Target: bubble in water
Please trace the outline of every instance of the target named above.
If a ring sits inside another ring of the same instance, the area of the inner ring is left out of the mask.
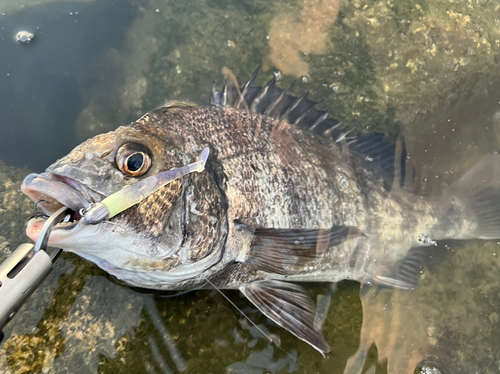
[[[418,240],[421,244],[430,246],[432,245],[437,246],[437,242],[431,238],[427,235],[422,233],[422,234],[419,235]]]
[[[28,31],[20,31],[17,33],[15,38],[17,42],[28,44],[33,40],[34,36],[34,34]]]

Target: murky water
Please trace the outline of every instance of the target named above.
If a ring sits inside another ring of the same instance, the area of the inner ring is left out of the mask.
[[[499,149],[500,114],[500,1],[458,2],[398,0],[374,2],[366,0],[242,1],[218,0],[168,1],[164,0],[24,1],[3,0],[0,6],[0,161],[0,211],[0,261],[25,240],[25,221],[34,207],[19,191],[20,182],[31,170],[40,171],[89,136],[113,129],[170,100],[187,100],[207,104],[211,80],[221,81],[221,67],[227,66],[243,81],[258,66],[263,64],[262,82],[276,73],[284,87],[296,78],[296,92],[310,91],[312,97],[359,132],[382,132],[391,137],[404,135],[408,154],[421,183],[419,194],[438,194],[442,186],[453,182],[486,154]],[[290,373],[418,373],[421,367],[437,368],[440,373],[500,373],[500,241],[445,241],[433,248],[418,288],[412,292],[364,287],[354,282],[341,282],[333,293],[329,284],[307,285],[313,297],[332,294],[322,331],[333,350],[325,357],[268,320],[237,292],[223,292],[280,346],[271,343],[217,292],[194,292],[174,297],[124,287],[94,266],[71,254],[64,254],[53,271],[4,331],[6,336],[0,348],[0,373]],[[20,29],[34,33],[34,40],[27,45],[14,41]]]

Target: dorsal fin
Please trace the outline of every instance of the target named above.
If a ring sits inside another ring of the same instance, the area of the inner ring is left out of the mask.
[[[315,108],[318,103],[309,99],[307,93],[300,97],[293,96],[289,92],[293,85],[285,89],[279,88],[276,84],[276,78],[274,77],[263,87],[255,86],[255,80],[261,67],[258,67],[247,82],[240,88],[237,87],[234,78],[227,68],[226,74],[220,94],[216,90],[213,84],[209,102],[214,105],[243,109],[247,109],[254,113],[257,113],[288,122],[306,130],[310,130],[322,135],[326,132],[336,139],[345,133],[341,131],[332,131],[340,122],[332,118],[328,117],[328,112],[324,110],[320,110]]]
[[[242,101],[246,101],[247,105],[251,105],[256,96],[260,91],[260,87],[255,87],[254,84],[256,78],[260,69],[260,67],[258,67],[251,76],[247,83],[242,87],[241,92],[241,96],[236,106],[237,108],[241,107]]]
[[[261,67],[258,67],[250,78],[240,89],[237,85],[236,80],[229,69],[225,68],[226,75],[220,94],[213,87],[210,97],[211,104],[226,107],[236,108],[271,117],[281,121],[285,121],[306,131],[310,131],[318,135],[331,137],[338,143],[347,143],[351,151],[356,154],[365,162],[367,167],[381,171],[385,186],[388,190],[394,187],[403,186],[405,179],[405,153],[396,156],[396,148],[394,144],[386,140],[383,134],[368,134],[357,136],[349,136],[352,130],[343,126],[341,121],[331,117],[327,111],[316,108],[317,102],[310,100],[307,93],[300,97],[293,96],[289,92],[293,84],[285,89],[278,88],[275,76],[263,87],[255,86],[255,80]]]

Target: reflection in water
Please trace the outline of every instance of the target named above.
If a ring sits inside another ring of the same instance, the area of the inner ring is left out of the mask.
[[[186,364],[181,354],[177,348],[170,335],[164,323],[162,322],[161,317],[155,304],[152,299],[147,299],[145,306],[150,318],[168,350],[172,359],[173,360],[178,371],[184,371],[186,368]],[[153,354],[157,362],[159,354]],[[151,343],[154,342],[149,336],[147,340]],[[156,346],[156,350],[158,353],[158,349]]]
[[[278,373],[298,372],[297,351],[293,349],[282,349],[270,344],[266,335],[271,336],[273,341],[280,345],[281,338],[276,332],[283,332],[280,328],[269,323],[254,307],[250,307],[245,300],[246,306],[243,311],[258,323],[258,328],[252,325],[233,308],[228,305],[218,293],[198,292],[193,295],[164,300],[159,296],[155,298],[148,294],[143,295],[144,305],[141,318],[136,327],[117,341],[115,355],[100,356],[99,373],[124,373],[133,368],[134,372],[176,373],[181,372],[246,373]],[[242,300],[235,299],[236,293],[232,292],[230,296],[236,304],[241,304]]]
[[[379,362],[386,362],[388,374],[412,374],[417,366],[423,364],[438,368],[441,373],[465,373],[476,372],[479,367],[482,373],[498,373],[496,363],[500,358],[498,351],[498,340],[500,296],[500,286],[498,282],[500,247],[498,241],[443,241],[429,251],[426,262],[428,269],[423,275],[416,290],[409,292],[405,291],[363,287],[360,293],[363,307],[363,322],[358,351],[348,359],[344,374],[360,374],[365,366],[368,355],[372,347],[376,347]],[[428,118],[436,129],[431,137],[415,139],[408,144],[409,157],[418,161],[417,173],[421,182],[416,188],[416,192],[427,195],[439,195],[443,187],[450,184],[466,172],[486,154],[498,149],[498,138],[500,103],[500,82],[489,86],[474,98],[468,97]],[[485,182],[491,175],[484,175]]]
[[[337,284],[332,282],[330,290],[329,290],[324,294],[319,294],[317,297],[317,309],[316,314],[314,320],[314,327],[316,331],[321,331],[328,314],[330,307],[331,303],[332,295],[337,289]]]
[[[499,323],[500,289],[498,278],[500,267],[500,246],[495,242],[475,242],[466,244],[450,241],[441,245],[437,250],[442,252],[440,257],[423,276],[418,288],[411,292],[375,288],[362,290],[361,297],[363,308],[363,323],[358,351],[350,357],[345,369],[344,374],[360,374],[364,366],[366,357],[373,344],[377,348],[379,362],[386,362],[388,374],[413,374],[416,366],[423,365],[437,368],[442,373],[465,373],[478,372],[492,374],[498,372],[497,364],[500,357],[498,350]]]
[[[379,363],[388,360],[387,369],[388,373],[411,374],[424,357],[422,350],[427,344],[427,333],[420,308],[414,308],[414,295],[404,291],[394,290],[379,290],[375,287],[365,291],[361,298],[363,307],[363,322],[360,339],[360,345],[357,352],[349,358],[343,374],[361,374],[364,367],[370,349],[373,343],[377,347]]]
[[[340,8],[340,0],[304,0],[303,8],[299,17],[293,14],[287,13],[279,14],[271,23],[271,30],[269,36],[269,45],[271,49],[270,55],[266,57],[265,63],[274,66],[281,70],[283,74],[292,75],[297,77],[304,76],[309,76],[309,66],[306,62],[302,60],[303,56],[309,54],[320,54],[325,52],[329,42],[329,26],[335,22]]]
[[[289,357],[285,358],[274,359],[274,349],[271,345],[260,351],[256,350],[250,354],[245,362],[237,362],[228,366],[226,372],[229,374],[245,374],[249,373],[256,374],[263,374],[269,372],[273,373],[282,372],[290,373],[298,371],[297,356],[296,351],[291,352]]]

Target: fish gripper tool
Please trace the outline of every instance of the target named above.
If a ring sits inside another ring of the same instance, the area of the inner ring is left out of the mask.
[[[61,249],[56,249],[49,254],[46,250],[50,234],[55,225],[64,217],[72,211],[67,208],[62,207],[48,218],[43,227],[36,243],[22,243],[0,266],[0,330],[12,319],[24,303],[43,281],[51,271],[54,263],[62,251]],[[0,331],[0,342],[3,338],[3,335]]]

